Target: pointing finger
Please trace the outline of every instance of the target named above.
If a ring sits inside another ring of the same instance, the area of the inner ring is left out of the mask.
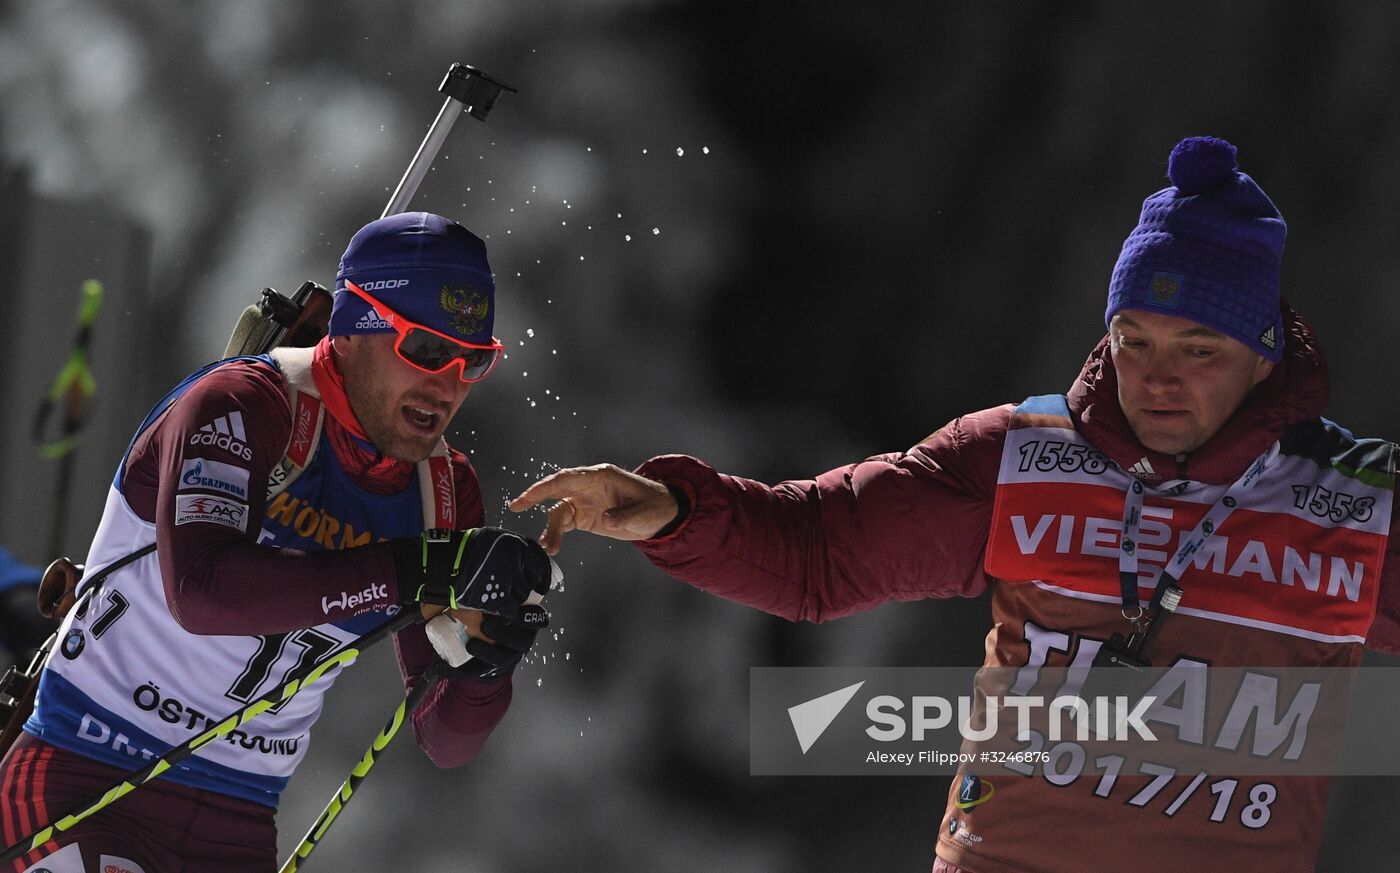
[[[509,502],[508,507],[513,512],[521,512],[537,506],[546,500],[563,498],[569,495],[571,482],[578,474],[578,468],[571,468],[556,472],[534,483]]]

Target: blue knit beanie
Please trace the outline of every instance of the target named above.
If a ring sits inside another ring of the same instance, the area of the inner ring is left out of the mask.
[[[1287,226],[1275,205],[1251,178],[1237,169],[1235,146],[1215,137],[1190,137],[1177,144],[1169,158],[1168,175],[1172,185],[1145,199],[1138,225],[1126,239],[1111,277],[1105,321],[1124,308],[1142,309],[1189,319],[1238,340],[1272,362],[1281,360],[1284,342],[1280,303],[1280,264]]]
[[[494,283],[483,241],[455,221],[431,213],[417,212],[394,215],[371,222],[355,234],[342,257],[338,272],[329,332],[331,336],[391,331],[392,327],[368,303],[345,287],[347,281],[354,283],[394,312],[465,342],[491,343],[494,317]]]

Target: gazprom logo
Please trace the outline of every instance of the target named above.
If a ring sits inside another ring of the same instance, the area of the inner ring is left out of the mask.
[[[216,461],[200,458],[185,460],[181,470],[181,489],[199,489],[223,493],[246,501],[248,493],[249,472],[245,469]]]

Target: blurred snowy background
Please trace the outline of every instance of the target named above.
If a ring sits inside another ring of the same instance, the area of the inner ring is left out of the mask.
[[[536,532],[542,519],[509,516],[503,501],[555,467],[690,451],[728,471],[774,482],[912,444],[958,413],[1067,387],[1101,330],[1106,278],[1143,197],[1164,185],[1166,154],[1184,134],[1228,137],[1290,223],[1284,294],[1317,325],[1334,370],[1333,416],[1360,432],[1400,437],[1400,406],[1384,388],[1400,258],[1400,8],[1388,3],[712,2],[653,0],[339,2],[35,0],[0,4],[0,283],[8,329],[0,353],[0,541],[30,563],[43,564],[56,473],[31,447],[29,419],[67,353],[80,280],[100,277],[109,291],[95,331],[98,412],[81,450],[63,547],[81,556],[124,443],[150,404],[188,370],[219,355],[238,312],[269,284],[289,293],[306,278],[328,285],[352,231],[378,214],[442,101],[434,89],[453,60],[474,64],[516,86],[485,124],[463,117],[412,206],[456,217],[488,240],[509,359],[471,396],[454,429],[482,477],[490,519]],[[316,870],[928,870],[947,781],[915,778],[780,779],[746,775],[749,666],[978,663],[989,617],[983,603],[905,603],[821,627],[791,626],[671,583],[625,546],[574,538],[565,551],[566,589],[551,598],[556,627],[518,674],[515,706],[478,763],[437,772],[405,737],[395,742],[311,862]],[[280,815],[285,855],[389,714],[399,690],[388,651],[376,651],[340,682]],[[1393,779],[1339,782],[1321,870],[1387,870],[1400,846]]]

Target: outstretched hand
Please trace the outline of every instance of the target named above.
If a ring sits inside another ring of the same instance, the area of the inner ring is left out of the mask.
[[[539,540],[550,555],[558,554],[563,534],[573,530],[581,530],[620,540],[632,541],[648,539],[674,520],[679,510],[676,500],[665,485],[610,464],[564,469],[536,482],[509,503],[509,508],[515,512],[521,512],[550,501],[556,501],[549,510],[546,528]]]

